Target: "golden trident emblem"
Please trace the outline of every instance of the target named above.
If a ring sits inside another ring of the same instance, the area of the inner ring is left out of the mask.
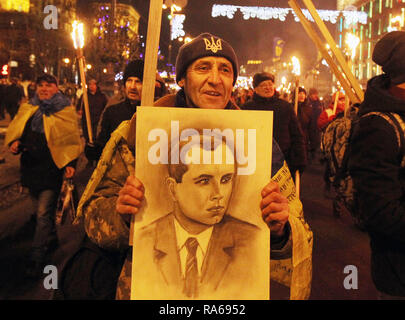
[[[216,43],[213,37],[211,37],[212,44],[209,39],[204,38],[205,46],[206,44],[206,50],[210,50],[214,53],[215,53],[219,50],[222,50],[222,46],[221,39],[218,39]]]

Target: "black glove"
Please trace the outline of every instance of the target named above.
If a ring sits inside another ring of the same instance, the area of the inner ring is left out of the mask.
[[[102,147],[96,144],[86,143],[84,151],[86,158],[90,161],[98,161],[101,155],[103,149],[102,148]]]

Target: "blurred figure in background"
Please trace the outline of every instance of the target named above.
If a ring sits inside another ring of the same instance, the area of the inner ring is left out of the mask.
[[[244,110],[265,110],[274,111],[274,124],[273,135],[276,141],[279,145],[284,155],[293,178],[297,170],[302,174],[307,164],[307,160],[303,134],[293,107],[291,104],[279,98],[275,88],[275,75],[265,72],[255,74],[253,80],[254,94],[252,100],[248,101],[243,107]]]
[[[4,101],[6,110],[10,115],[11,119],[13,119],[14,118],[18,111],[19,106],[22,100],[25,96],[23,87],[18,83],[18,79],[16,78],[12,78],[11,83],[10,85],[6,87],[5,94],[5,99]]]
[[[310,161],[314,161],[319,153],[320,143],[321,132],[318,128],[317,123],[319,117],[323,110],[323,105],[319,98],[319,94],[317,88],[310,88],[308,96],[308,102],[312,109],[312,114],[310,126],[310,130],[314,140],[313,147],[310,154]]]
[[[5,98],[7,83],[7,79],[3,78],[1,78],[0,81],[0,120],[5,119]]]
[[[303,87],[299,87],[298,94],[298,107],[297,114],[298,120],[300,124],[304,138],[304,142],[308,158],[314,153],[315,145],[315,138],[311,129],[312,115],[312,111],[311,107],[308,102],[306,91]]]
[[[107,98],[100,90],[95,79],[91,79],[88,83],[88,87],[87,91],[89,107],[90,115],[92,129],[93,143],[96,138],[97,132],[97,126],[102,113],[107,103]],[[83,133],[86,143],[89,143],[89,137],[87,125],[87,119],[85,110],[84,106],[83,95],[81,95],[76,106],[76,109],[81,116],[81,121]]]

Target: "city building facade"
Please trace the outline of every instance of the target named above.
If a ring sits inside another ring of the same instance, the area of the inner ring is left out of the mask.
[[[40,0],[36,1],[22,0],[0,0],[0,64],[9,64],[10,76],[22,79],[34,79],[36,75],[42,72],[48,72],[60,77],[62,59],[67,54],[71,54],[72,41],[70,37],[71,25],[76,16],[76,0],[52,0],[46,1]],[[52,27],[48,27],[45,21],[52,22]],[[49,10],[44,9],[48,6],[54,6]],[[55,19],[47,18],[49,15],[53,15]]]
[[[405,0],[337,0],[337,6],[338,10],[356,10],[366,12],[368,16],[368,20],[366,25],[358,24],[359,25],[348,24],[343,17],[340,17],[337,28],[337,37],[336,42],[341,49],[349,55],[349,49],[346,40],[349,34],[355,35],[359,40],[354,59],[350,59],[352,66],[352,70],[358,80],[364,89],[368,80],[382,72],[381,68],[372,61],[372,53],[377,42],[383,35],[391,31],[398,30],[405,30],[404,24],[405,18]]]

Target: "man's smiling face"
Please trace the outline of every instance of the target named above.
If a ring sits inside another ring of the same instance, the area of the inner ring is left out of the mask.
[[[184,88],[188,106],[189,105],[208,109],[224,109],[228,103],[232,94],[234,73],[232,65],[230,61],[222,57],[209,56],[195,60],[187,69],[186,76],[179,81],[179,85]]]

